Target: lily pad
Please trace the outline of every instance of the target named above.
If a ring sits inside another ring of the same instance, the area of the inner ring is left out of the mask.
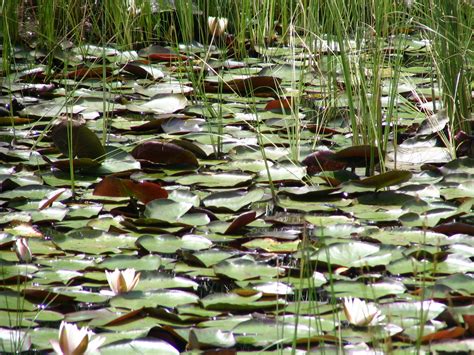
[[[178,290],[159,290],[155,291],[150,291],[146,292],[138,291],[133,291],[117,296],[113,297],[110,301],[111,306],[128,309],[140,309],[144,307],[149,307],[153,308],[158,306],[171,308],[186,304],[195,303],[199,300],[198,296],[192,293]]]
[[[256,279],[258,278],[265,279],[277,277],[283,273],[283,269],[269,265],[264,263],[260,263],[254,260],[246,258],[236,258],[234,259],[228,259],[216,264],[213,268],[216,274],[226,277],[241,281],[242,280]]]
[[[254,202],[260,201],[264,197],[264,192],[261,188],[248,191],[242,190],[237,190],[225,192],[220,192],[212,194],[206,197],[203,201],[204,205],[207,207],[224,208],[228,210],[234,211],[238,211],[242,208]]]

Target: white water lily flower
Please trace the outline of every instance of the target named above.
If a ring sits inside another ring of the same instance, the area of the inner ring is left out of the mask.
[[[112,272],[105,271],[108,283],[111,289],[115,295],[131,291],[135,288],[138,282],[140,277],[140,273],[136,273],[134,268],[129,268],[122,271],[116,269]]]
[[[384,317],[379,309],[372,303],[367,303],[364,301],[357,298],[353,298],[349,297],[343,299],[343,307],[344,313],[346,317],[350,324],[357,326],[373,326],[377,324],[384,319]]]
[[[80,329],[74,324],[67,323],[63,321],[60,326],[59,333],[59,340],[49,340],[55,353],[59,355],[71,355],[94,354],[99,354],[98,348],[104,343],[105,339],[104,337],[97,336],[91,331],[84,327]]]
[[[208,26],[209,30],[213,35],[218,36],[222,35],[225,31],[227,27],[228,23],[228,19],[227,18],[209,17],[208,18]]]
[[[15,241],[15,252],[18,258],[21,262],[24,262],[28,263],[32,261],[32,254],[28,244],[28,240],[25,238],[20,238]]]

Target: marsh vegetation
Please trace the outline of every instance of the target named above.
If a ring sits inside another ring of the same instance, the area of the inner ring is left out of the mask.
[[[392,353],[469,352],[474,350],[474,214],[474,138],[472,134],[473,62],[472,29],[474,25],[473,2],[465,0],[258,0],[100,0],[1,1],[0,150],[0,352],[68,353],[233,354]]]

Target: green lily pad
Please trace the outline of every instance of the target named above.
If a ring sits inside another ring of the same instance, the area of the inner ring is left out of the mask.
[[[140,164],[132,155],[121,149],[113,146],[108,146],[106,150],[107,151],[105,159],[100,166],[92,170],[93,173],[99,175],[105,175],[127,171],[131,170],[140,169]]]
[[[99,139],[96,134],[89,129],[86,125],[80,122],[71,120],[61,120],[53,129],[52,134],[53,142],[60,152],[69,157],[71,151],[72,153],[72,158],[88,158],[100,161],[104,160],[106,152]]]
[[[350,267],[358,267],[382,265],[388,264],[390,262],[391,256],[389,252],[379,255],[374,255],[380,251],[379,246],[372,244],[360,242],[351,242],[347,243],[336,243],[326,247],[322,247],[309,258],[318,262],[324,262],[328,264]]]
[[[10,199],[19,198],[33,200],[41,200],[48,194],[57,190],[54,188],[42,185],[30,185],[28,186],[22,186],[18,187],[13,190],[8,191],[0,193],[0,198],[5,199]],[[72,195],[71,191],[67,190],[66,192],[62,193],[56,201],[61,201],[70,198]]]
[[[256,346],[267,346],[275,342],[284,343],[291,343],[293,339],[300,340],[306,339],[323,334],[315,328],[299,324],[296,328],[296,325],[266,318],[262,319],[253,319],[239,323],[232,330],[238,344],[246,344]]]
[[[83,229],[74,230],[64,234],[54,236],[53,240],[56,245],[63,250],[79,251],[94,254],[99,254],[107,252],[118,253],[120,252],[120,248],[134,248],[134,245],[136,238],[122,234],[116,234],[106,233],[102,231],[88,228],[81,228]]]
[[[352,182],[353,184],[362,186],[367,187],[374,188],[375,190],[379,190],[383,188],[391,186],[400,184],[407,181],[411,179],[412,173],[408,171],[397,170],[393,170],[388,172],[383,173],[360,180]]]
[[[40,284],[46,284],[61,283],[65,284],[71,281],[72,279],[82,277],[83,274],[75,271],[67,270],[49,270],[45,269],[47,270],[42,270],[35,274],[35,281]]]
[[[161,114],[172,113],[185,108],[188,104],[186,97],[182,94],[167,94],[165,95],[158,95],[148,101],[144,102],[141,104],[128,104],[127,109],[133,112],[141,113],[145,112],[146,113]]]
[[[2,352],[8,353],[12,353],[25,352],[29,350],[31,346],[31,337],[26,331],[17,329],[10,329],[0,328],[0,349],[2,349]]]
[[[390,295],[402,295],[406,290],[405,286],[399,282],[395,281],[380,282],[368,284],[365,284],[360,282],[336,281],[330,286],[325,286],[325,288],[337,297],[354,297],[370,299],[370,300],[384,297]]]
[[[277,253],[280,252],[294,252],[298,250],[300,243],[299,239],[295,241],[281,242],[277,241],[271,238],[257,238],[241,245],[249,249],[260,249],[269,252]]]
[[[4,291],[0,291],[0,309],[4,310],[19,311],[33,311],[37,308],[34,304],[28,301],[18,293],[11,291],[6,290]]]
[[[170,199],[158,199],[152,201],[146,205],[146,208],[144,213],[145,217],[154,219],[158,221],[162,221],[170,223],[174,223],[193,207],[192,203],[181,202],[177,202]]]
[[[161,257],[157,255],[146,255],[140,258],[136,256],[130,255],[115,255],[108,258],[99,263],[96,267],[104,268],[109,270],[120,269],[133,268],[138,271],[147,270],[156,270],[160,268],[161,262]]]
[[[380,230],[370,235],[374,239],[378,240],[384,244],[399,245],[408,245],[412,243],[435,245],[439,246],[443,245],[450,244],[450,243],[446,235],[440,233],[436,233],[428,231],[419,230],[397,229],[390,230]]]
[[[0,311],[0,327],[11,328],[17,327],[22,328],[32,328],[38,325],[33,319],[28,319],[23,317],[23,313],[12,312],[6,311]]]
[[[435,318],[448,308],[447,306],[441,303],[430,301],[415,302],[396,302],[379,305],[379,309],[383,312],[382,313],[389,317],[414,318],[425,321],[430,320]]]
[[[232,251],[223,250],[215,248],[211,249],[193,252],[191,257],[196,260],[204,266],[209,267],[214,265],[222,261],[230,258],[235,256],[236,252]]]
[[[166,307],[173,308],[180,305],[198,303],[199,297],[193,293],[177,290],[157,290],[155,291],[150,291],[146,292],[138,291],[133,291],[113,297],[110,301],[111,306],[128,309],[140,309],[144,307]]]
[[[204,308],[214,310],[247,310],[255,308],[255,302],[259,300],[262,296],[262,293],[258,292],[254,294],[249,296],[241,296],[235,293],[214,293],[207,296],[203,298],[199,301]]]
[[[181,177],[176,180],[176,183],[184,185],[195,185],[212,188],[221,187],[233,187],[237,186],[246,185],[252,180],[252,175],[241,173],[214,173],[212,174],[197,174]]]
[[[108,354],[113,355],[120,353],[120,354],[129,355],[127,354],[133,355],[139,353],[144,355],[146,354],[155,355],[153,354],[174,355],[179,355],[180,353],[178,350],[164,340],[155,339],[151,338],[140,338],[131,340],[121,341],[104,346],[103,345],[100,349],[101,354],[106,355]]]
[[[191,289],[195,291],[197,290],[199,285],[196,282],[184,277],[170,275],[170,274],[158,271],[146,271],[141,273],[140,280],[134,290],[141,291],[148,291],[162,289]]]
[[[227,259],[213,266],[215,274],[241,281],[245,280],[261,278],[263,279],[276,277],[283,273],[283,269],[278,267],[271,266],[265,263],[261,263],[251,259],[245,258],[237,258],[233,259]]]
[[[248,191],[242,190],[238,190],[222,192],[218,192],[210,195],[206,197],[203,201],[204,206],[208,207],[220,208],[224,208],[231,211],[235,212],[252,203],[262,200],[265,192],[261,189],[256,189]]]
[[[196,251],[210,248],[212,245],[211,241],[203,236],[197,235],[186,235],[182,237],[177,237],[173,235],[164,234],[166,235],[158,235],[152,236],[148,235],[140,237],[137,241],[138,244],[150,252],[162,253],[167,254],[172,254],[181,249],[192,250]]]
[[[474,294],[474,276],[467,274],[453,274],[441,279],[437,280],[436,284],[444,285],[449,287],[453,290],[460,293],[468,295]]]
[[[306,167],[303,167],[295,165],[286,165],[276,165],[269,167],[269,172],[266,169],[259,171],[257,181],[262,182],[266,182],[270,181],[302,181],[302,180],[306,174]]]
[[[198,348],[203,347],[210,347],[227,348],[231,347],[235,345],[235,340],[234,336],[232,332],[224,332],[218,329],[205,329],[195,328],[190,330],[189,337],[189,344]]]

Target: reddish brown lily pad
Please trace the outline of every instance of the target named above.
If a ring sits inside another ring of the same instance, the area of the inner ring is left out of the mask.
[[[467,330],[461,327],[457,326],[447,329],[441,330],[431,334],[426,335],[421,338],[421,342],[424,343],[429,343],[433,341],[440,340],[459,338],[459,337],[463,336],[466,331]]]
[[[302,162],[307,168],[307,172],[310,174],[314,174],[323,171],[335,171],[343,169],[347,166],[347,163],[345,162],[338,161],[334,159],[335,153],[329,150],[322,150],[312,153],[305,158]]]
[[[265,107],[265,110],[275,112],[283,112],[292,108],[293,108],[293,102],[291,98],[282,98],[280,99],[276,99],[268,102]]]
[[[452,222],[454,223],[449,223],[441,224],[431,229],[435,232],[440,233],[447,235],[462,234],[474,235],[474,225],[458,222]]]
[[[85,170],[94,169],[100,166],[100,163],[93,159],[87,158],[81,158],[77,159],[73,159],[72,162],[73,169],[76,171],[79,170]],[[55,168],[60,170],[64,172],[69,172],[70,168],[70,161],[67,159],[62,159],[64,160],[60,160],[52,162],[51,161],[51,165]]]
[[[257,217],[257,213],[254,211],[249,211],[244,213],[243,213],[236,217],[233,221],[228,227],[225,232],[225,234],[231,234],[236,231],[254,221]]]
[[[148,58],[151,61],[164,62],[186,60],[189,58],[187,56],[177,53],[168,48],[157,45],[153,45],[146,48],[141,49],[138,54],[142,57]]]
[[[168,194],[166,190],[162,188],[160,184],[146,181],[142,182],[138,182],[128,179],[123,179],[112,176],[107,176],[95,188],[93,194],[98,196],[121,197],[133,196],[145,204],[153,200],[161,198],[167,198]]]
[[[253,95],[259,97],[274,97],[278,96],[281,80],[282,79],[270,76],[254,76],[243,79],[237,79],[228,81],[222,84],[220,83],[206,82],[204,88],[206,92],[214,93],[218,92],[231,93],[236,93],[243,96]]]
[[[197,158],[193,153],[173,143],[156,141],[150,141],[141,144],[134,148],[131,153],[134,158],[150,162],[157,164],[198,167],[199,165]]]
[[[360,145],[358,146],[352,146],[341,150],[335,153],[332,159],[342,162],[346,163],[349,167],[367,167],[370,163],[372,153],[373,155],[375,163],[378,163],[380,158],[377,147],[372,146],[368,145]]]
[[[101,79],[104,77],[108,77],[112,75],[112,69],[108,67],[104,68],[101,66],[89,67],[85,66],[81,66],[76,69],[64,75],[63,76],[69,79],[80,80],[92,78],[95,79]]]

